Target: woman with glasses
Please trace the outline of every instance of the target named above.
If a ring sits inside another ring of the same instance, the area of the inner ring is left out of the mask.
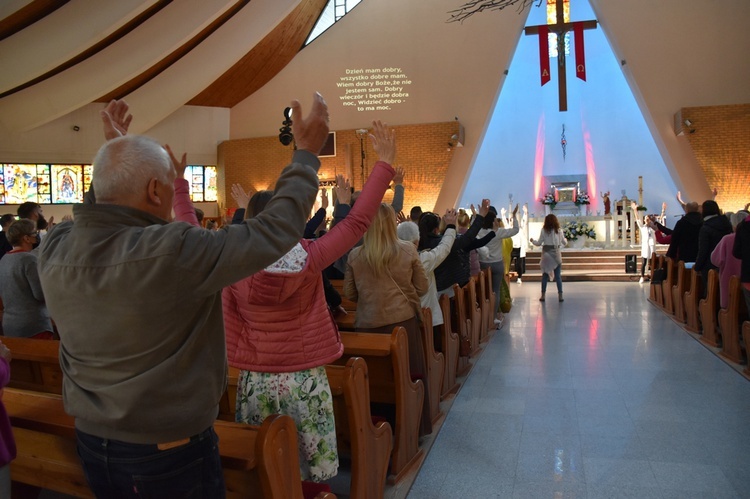
[[[4,307],[2,323],[4,335],[14,337],[22,337],[42,339],[53,339],[53,327],[45,301],[37,271],[37,255],[31,250],[39,240],[39,233],[34,222],[28,219],[22,219],[15,222],[8,228],[7,236],[12,248],[0,261],[0,294]]]

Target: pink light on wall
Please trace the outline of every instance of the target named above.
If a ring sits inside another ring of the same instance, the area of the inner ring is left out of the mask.
[[[594,159],[593,148],[589,131],[584,129],[583,137],[584,143],[587,178],[587,189],[592,207],[599,204],[598,198],[599,199],[597,188],[596,172],[596,168]]]
[[[545,136],[544,132],[545,128],[545,117],[543,113],[539,120],[536,143],[534,166],[534,196],[537,201],[542,197],[541,186],[544,160],[545,144]]]

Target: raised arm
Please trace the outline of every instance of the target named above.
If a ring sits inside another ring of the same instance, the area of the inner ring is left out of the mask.
[[[367,230],[375,215],[382,200],[383,196],[396,172],[387,161],[393,161],[396,150],[395,132],[379,121],[373,121],[373,133],[369,135],[374,149],[380,159],[375,166],[354,206],[348,216],[335,226],[321,238],[317,240],[308,247],[311,267],[321,270],[329,266],[353,247],[361,238]],[[348,183],[346,183],[339,195],[344,196],[348,191]]]
[[[427,273],[434,271],[445,259],[449,255],[456,236],[456,222],[457,214],[456,210],[448,209],[443,218],[446,224],[446,229],[438,245],[432,249],[424,250],[419,253],[422,264]]]
[[[175,215],[175,220],[185,222],[200,228],[200,224],[195,213],[195,209],[190,198],[189,191],[189,182],[184,177],[184,173],[187,165],[186,160],[186,154],[183,154],[180,160],[178,160],[169,146],[165,147],[169,155],[176,173],[174,184],[174,188],[175,192],[173,200],[173,208]]]

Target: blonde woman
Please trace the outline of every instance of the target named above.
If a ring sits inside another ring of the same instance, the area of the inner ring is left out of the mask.
[[[370,227],[364,236],[363,245],[352,250],[347,261],[344,283],[344,295],[357,303],[355,326],[357,331],[390,334],[394,327],[402,326],[406,329],[409,343],[410,372],[414,375],[423,375],[426,371],[424,354],[418,319],[421,314],[421,296],[427,293],[429,287],[428,280],[417,251],[413,243],[399,240],[397,236],[395,213],[392,206],[382,203]],[[431,424],[428,410],[423,409],[421,433],[426,434],[431,432]],[[428,389],[425,385],[424,409],[429,407]]]

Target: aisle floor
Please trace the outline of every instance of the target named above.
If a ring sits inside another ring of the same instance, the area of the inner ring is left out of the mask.
[[[555,287],[548,288],[547,302],[538,302],[540,283],[512,284],[513,309],[507,316],[507,324],[490,340],[459,392],[407,498],[412,499],[465,498],[637,498],[641,499],[736,498],[750,497],[750,381],[647,301],[648,286],[635,283],[578,282],[565,284],[565,301],[559,304]]]

